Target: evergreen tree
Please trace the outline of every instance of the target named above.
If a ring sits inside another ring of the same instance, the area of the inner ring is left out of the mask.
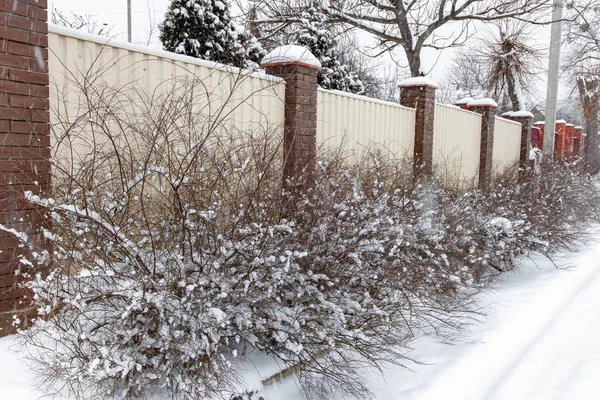
[[[245,28],[232,20],[227,0],[172,0],[171,4],[165,15],[165,20],[161,26],[160,39],[165,50],[198,58],[241,67],[249,67],[259,62],[265,53],[260,44]]]
[[[301,13],[298,33],[294,44],[308,48],[322,64],[322,68],[319,72],[318,77],[318,84],[322,87],[326,89],[338,90],[360,94],[364,93],[364,86],[357,73],[353,71],[346,65],[342,64],[336,50],[337,47],[336,34],[331,28],[326,15],[321,11],[317,3],[314,3]]]

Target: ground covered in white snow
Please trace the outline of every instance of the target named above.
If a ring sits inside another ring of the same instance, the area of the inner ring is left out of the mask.
[[[481,295],[480,301],[487,315],[482,323],[475,326],[456,343],[445,344],[429,337],[420,338],[414,344],[414,355],[422,364],[410,363],[407,369],[386,370],[383,378],[373,373],[370,382],[378,400],[419,399],[589,399],[600,398],[600,385],[596,384],[600,369],[600,244],[594,244],[589,248],[555,260],[560,269],[550,262],[541,258],[523,261],[520,271],[503,276],[492,289]],[[21,400],[38,399],[42,394],[32,384],[33,377],[24,362],[13,337],[0,339],[0,399]],[[294,383],[289,381],[274,386],[260,393],[268,400],[295,399],[298,395]],[[252,382],[258,382],[260,377],[250,373]]]

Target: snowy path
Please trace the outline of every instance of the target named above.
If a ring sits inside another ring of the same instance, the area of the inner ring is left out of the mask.
[[[600,399],[600,386],[597,382],[600,372],[600,246],[573,259],[575,271],[557,271],[547,285],[538,285],[537,281],[528,282],[534,286],[528,295],[518,296],[518,285],[507,285],[508,292],[513,291],[508,312],[497,324],[493,331],[482,335],[480,344],[475,345],[427,389],[420,394],[419,398],[493,399]]]
[[[414,344],[415,354],[423,364],[411,364],[410,370],[398,368],[386,370],[384,377],[374,374],[368,379],[377,400],[438,399],[457,400],[480,399],[503,400],[600,399],[600,319],[600,244],[595,244],[591,248],[556,262],[573,268],[557,270],[552,263],[542,260],[524,262],[516,274],[508,274],[480,299],[482,305],[487,305],[488,318],[481,324],[476,326],[455,344],[444,344],[431,337],[420,338]],[[43,394],[33,388],[31,374],[21,360],[13,338],[2,338],[0,342],[0,400],[35,400]],[[268,400],[299,400],[298,391],[293,382],[286,381],[264,390],[262,394]],[[250,385],[258,384],[263,376],[257,376],[248,375]]]

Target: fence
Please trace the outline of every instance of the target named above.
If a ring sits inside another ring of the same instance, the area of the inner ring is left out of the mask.
[[[397,104],[342,92],[319,89],[317,95],[317,145],[323,148],[337,148],[341,146],[351,149],[363,149],[374,143],[383,145],[393,153],[399,155],[412,155],[414,148],[415,110]]]
[[[0,114],[0,223],[5,227],[0,233],[0,336],[7,332],[14,313],[25,311],[20,292],[12,290],[22,250],[12,231],[26,232],[39,251],[48,248],[41,231],[45,219],[22,197],[27,189],[43,195],[51,192],[51,156],[58,162],[70,156],[59,151],[50,154],[50,146],[66,138],[76,157],[85,157],[99,145],[86,129],[87,115],[80,112],[89,108],[89,96],[107,90],[124,96],[120,112],[131,114],[133,122],[137,113],[148,112],[143,101],[139,104],[127,100],[128,90],[140,91],[148,101],[166,95],[171,90],[188,88],[180,83],[194,77],[200,84],[189,89],[198,94],[191,103],[193,113],[210,125],[216,124],[233,133],[271,128],[278,141],[283,137],[285,157],[284,174],[301,166],[313,166],[317,147],[330,148],[344,144],[349,149],[362,149],[374,142],[399,155],[411,158],[416,172],[429,173],[433,162],[444,169],[453,181],[473,183],[484,175],[487,184],[490,164],[503,171],[523,156],[523,136],[519,137],[519,124],[493,118],[494,108],[481,103],[470,112],[434,103],[436,84],[419,77],[401,91],[401,105],[338,92],[317,89],[318,61],[311,55],[309,62],[274,57],[263,65],[269,74],[245,71],[192,58],[120,42],[51,26],[48,30],[44,3],[23,2],[25,8],[6,8],[7,20],[29,18],[30,22],[5,30],[1,39],[0,79],[3,89]],[[77,117],[80,131],[66,130]],[[494,136],[494,124],[497,128],[493,151],[490,145]]]
[[[284,122],[284,103],[285,83],[283,79],[259,73],[254,73],[197,59],[126,43],[109,41],[105,38],[58,27],[49,28],[49,52],[51,124],[56,125],[71,122],[81,114],[80,109],[88,106],[82,102],[88,101],[82,95],[85,86],[105,84],[122,92],[141,91],[156,98],[167,93],[186,78],[196,79],[197,83],[193,88],[200,93],[194,97],[196,110],[212,123],[217,123],[231,131],[243,131],[255,129],[280,129]],[[79,157],[84,157],[93,147],[89,135],[79,134],[73,143]],[[61,139],[53,136],[53,142]],[[55,158],[62,158],[60,153]]]
[[[493,155],[493,169],[497,174],[501,174],[511,167],[513,167],[519,163],[520,151],[521,128],[521,124],[504,118],[496,117],[495,124]]]
[[[479,114],[452,106],[436,104],[435,109],[434,131],[433,136],[433,160],[439,174],[444,174],[444,180],[450,184],[464,185],[477,184],[480,154],[480,141],[482,118]]]

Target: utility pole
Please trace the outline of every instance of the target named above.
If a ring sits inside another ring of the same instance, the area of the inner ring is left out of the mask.
[[[554,148],[556,113],[558,93],[558,85],[562,27],[563,9],[564,5],[562,0],[556,0],[554,9],[552,15],[551,36],[550,48],[546,104],[546,111],[543,146],[543,158],[544,162],[553,161],[554,152]]]
[[[131,43],[132,41],[132,15],[131,4],[131,0],[127,0],[127,32],[128,42]]]

